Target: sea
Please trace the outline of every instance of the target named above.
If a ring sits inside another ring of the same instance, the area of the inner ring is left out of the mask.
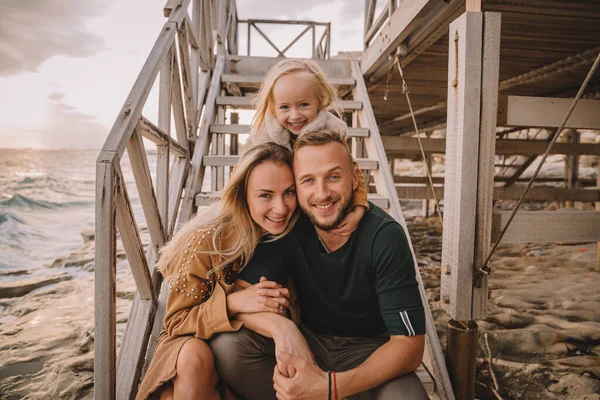
[[[23,149],[0,149],[0,284],[24,278],[22,272],[27,270],[27,278],[35,278],[56,273],[58,267],[75,275],[90,272],[79,267],[60,266],[60,260],[81,249],[84,243],[84,234],[93,233],[95,221],[95,182],[97,150],[45,150]],[[137,221],[143,222],[142,212],[129,163],[125,156],[121,164],[132,206]],[[148,157],[151,171],[155,171],[156,159],[151,152]],[[89,254],[90,260],[95,255]]]

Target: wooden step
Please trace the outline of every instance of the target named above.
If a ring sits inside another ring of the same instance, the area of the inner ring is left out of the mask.
[[[237,84],[239,88],[246,89],[258,89],[264,80],[265,76],[263,75],[252,75],[230,74],[223,74],[220,80],[224,83],[233,83]],[[334,87],[351,86],[355,86],[355,79],[349,77],[347,78],[330,78],[329,81]]]
[[[217,191],[212,193],[200,193],[195,196],[195,204],[197,207],[202,206],[207,206],[216,201],[220,200],[220,195]],[[368,194],[368,200],[377,206],[383,209],[389,209],[389,202],[388,198],[378,194]]]
[[[216,100],[216,104],[222,106],[231,106],[235,108],[248,109],[252,109],[254,96],[218,96]],[[343,109],[348,111],[353,110],[358,110],[362,109],[362,102],[358,101],[350,100],[341,100],[340,103]]]
[[[212,155],[208,156],[203,156],[203,165],[206,166],[218,167],[221,166],[234,166],[237,162],[240,156],[236,155]],[[374,170],[378,169],[378,161],[364,158],[359,158],[355,160],[358,164],[361,170]]]
[[[248,134],[250,131],[250,125],[245,125],[237,124],[225,125],[215,124],[210,126],[210,133],[229,134]],[[368,137],[370,132],[368,128],[353,128],[349,127],[348,130],[348,137]]]

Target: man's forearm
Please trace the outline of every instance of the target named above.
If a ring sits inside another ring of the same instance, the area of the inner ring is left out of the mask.
[[[337,388],[338,398],[344,398],[351,395],[369,390],[397,377],[413,371],[419,366],[422,360],[424,345],[424,335],[410,337],[402,336],[392,336],[390,340],[379,348],[357,368],[336,374]]]

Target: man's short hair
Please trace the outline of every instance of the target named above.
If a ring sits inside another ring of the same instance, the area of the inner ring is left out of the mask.
[[[293,148],[295,154],[300,149],[307,146],[319,146],[334,142],[342,144],[348,157],[351,169],[354,162],[352,155],[348,147],[337,131],[329,129],[322,129],[307,133],[299,137],[296,141]]]

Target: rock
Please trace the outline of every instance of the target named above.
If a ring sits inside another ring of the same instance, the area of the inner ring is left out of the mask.
[[[95,231],[93,230],[84,230],[86,231],[82,231],[81,234],[85,243],[91,242],[95,240]]]
[[[15,297],[19,297],[25,295],[33,290],[41,287],[71,279],[71,275],[66,272],[64,272],[59,274],[26,280],[11,282],[0,284],[0,298]]]
[[[600,393],[600,381],[575,374],[567,374],[560,379],[558,383],[550,385],[548,389],[551,393],[564,394],[568,398],[596,393]]]

